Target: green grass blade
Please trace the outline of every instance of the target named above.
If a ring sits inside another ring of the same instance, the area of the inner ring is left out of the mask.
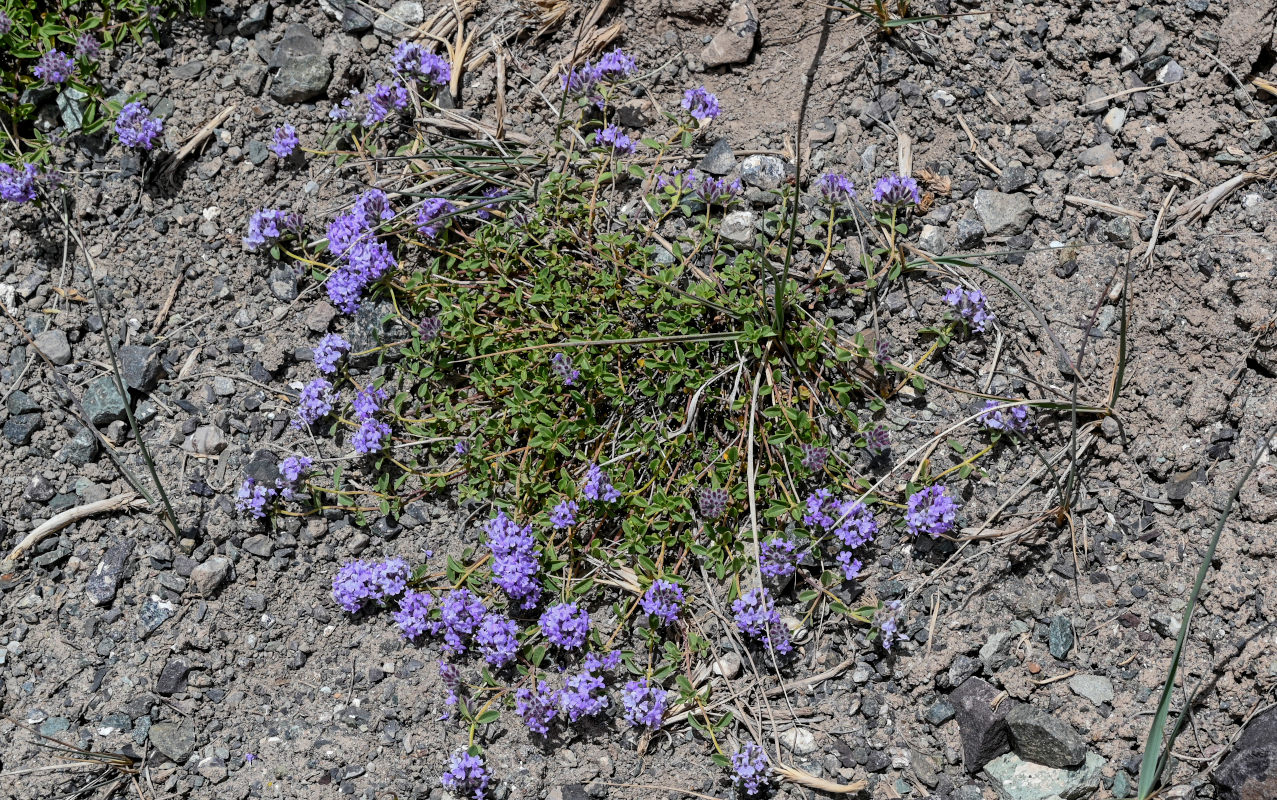
[[[1156,713],[1146,741],[1137,788],[1137,800],[1147,800],[1165,768],[1177,736],[1187,718],[1188,706],[1181,710],[1175,724],[1163,744],[1163,735],[1184,644],[1187,638],[1198,597],[1226,522],[1243,486],[1257,467],[1260,460],[1268,452],[1273,432],[1269,432],[1231,493],[1222,511],[1206,552],[1202,560],[1184,612],[1182,623]]]

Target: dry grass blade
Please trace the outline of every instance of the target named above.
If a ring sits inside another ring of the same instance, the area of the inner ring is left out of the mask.
[[[215,117],[208,122],[181,148],[167,162],[163,167],[164,173],[170,174],[196,149],[236,110],[236,105],[232,104],[223,110]]]
[[[624,23],[619,21],[605,28],[592,30],[582,36],[574,57],[560,59],[541,81],[537,87],[538,91],[544,92],[560,79],[560,75],[568,69],[577,66],[600,51],[620,35],[624,30]]]
[[[143,508],[148,504],[133,492],[126,492],[109,498],[68,509],[56,515],[26,535],[0,564],[0,572],[10,572],[19,557],[29,549],[43,539],[82,519],[99,514],[124,509]]]
[[[1083,205],[1115,215],[1128,216],[1141,221],[1147,218],[1146,214],[1101,201],[1094,200],[1076,195],[1065,195],[1064,201],[1077,205]]]
[[[1172,214],[1178,221],[1173,230],[1177,230],[1187,224],[1210,215],[1218,204],[1240,187],[1256,179],[1270,179],[1277,175],[1277,165],[1269,162],[1235,176],[1182,204]]]
[[[840,784],[817,777],[806,772],[787,765],[777,765],[774,769],[777,774],[787,780],[799,785],[830,794],[841,795],[852,794],[864,791],[867,787],[867,782],[862,780],[847,784]]]

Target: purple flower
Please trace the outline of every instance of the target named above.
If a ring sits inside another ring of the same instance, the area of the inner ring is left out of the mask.
[[[13,26],[12,20],[4,10],[0,9],[0,36],[3,36],[7,34],[12,30]]]
[[[246,477],[237,492],[236,509],[241,512],[258,519],[264,518],[266,514],[265,507],[270,498],[276,496],[276,491],[273,487],[257,482],[253,477]]]
[[[505,615],[493,612],[485,617],[475,638],[480,653],[491,668],[498,669],[512,662],[516,657],[518,646],[518,629],[515,623]]]
[[[297,411],[298,419],[295,424],[298,427],[312,424],[332,411],[333,403],[336,398],[331,383],[323,378],[317,378],[305,386],[300,392]]]
[[[608,125],[597,133],[597,143],[609,145],[614,152],[620,154],[634,154],[637,148],[633,140],[629,137],[616,125]]]
[[[19,170],[8,164],[0,164],[0,197],[9,202],[22,203],[33,201],[37,197],[36,182],[39,174],[35,165],[26,162]]]
[[[426,237],[432,239],[436,238],[442,229],[451,222],[451,217],[446,216],[452,214],[456,211],[454,204],[443,198],[428,198],[423,202],[416,219],[417,230]]]
[[[338,334],[327,334],[313,350],[313,357],[316,367],[325,374],[331,374],[336,372],[336,364],[342,355],[350,351],[352,345]]]
[[[327,284],[328,294],[334,305],[346,313],[358,312],[363,294],[368,286],[395,269],[397,263],[389,248],[383,241],[356,241],[342,256],[346,262],[329,276]],[[333,243],[330,236],[330,248]]]
[[[97,39],[89,32],[85,32],[76,38],[75,51],[75,56],[90,61],[96,61],[100,53],[101,46]]]
[[[890,650],[894,641],[899,640],[907,641],[909,637],[899,631],[899,625],[903,621],[904,613],[902,601],[898,600],[888,600],[875,613],[873,619],[873,628],[879,633],[884,649]]]
[[[826,203],[832,207],[848,203],[856,196],[854,183],[846,176],[831,172],[826,172],[818,180],[816,185]]]
[[[619,666],[621,661],[621,654],[619,650],[612,650],[602,657],[593,652],[587,654],[583,663],[583,667],[585,671],[592,674],[607,670],[612,670]]]
[[[888,431],[879,425],[866,434],[866,442],[865,447],[871,458],[878,458],[890,451],[891,447],[890,437]]]
[[[797,567],[797,558],[798,544],[797,540],[776,537],[763,542],[760,548],[760,571],[766,577],[779,580],[793,574]]]
[[[292,155],[300,143],[299,135],[295,127],[289,123],[275,128],[271,145],[268,148],[278,157],[283,159]]]
[[[423,343],[427,343],[436,339],[440,335],[442,328],[442,321],[438,315],[424,317],[418,324],[418,332]]]
[[[33,71],[36,77],[51,85],[64,83],[69,79],[75,67],[74,60],[69,56],[57,50],[49,50],[42,55]]]
[[[280,477],[275,480],[276,488],[285,500],[293,500],[300,487],[300,483],[312,466],[312,459],[304,456],[290,456],[281,461],[278,466]]]
[[[737,753],[731,757],[734,774],[734,782],[740,795],[749,798],[758,798],[766,794],[771,787],[772,775],[767,756],[763,748],[753,741],[746,741]]]
[[[597,464],[591,464],[587,472],[582,488],[582,494],[587,500],[614,503],[620,498],[621,494],[612,484],[607,476]]]
[[[543,736],[548,734],[549,726],[557,714],[561,702],[560,691],[552,690],[547,681],[538,681],[535,691],[528,687],[519,688],[515,694],[515,711],[524,721],[530,730]]]
[[[441,719],[449,719],[451,715],[451,709],[462,702],[463,708],[467,708],[463,701],[465,693],[459,670],[455,665],[441,661],[438,667],[441,680],[447,692],[444,704],[450,709]]]
[[[788,631],[783,623],[770,595],[765,588],[751,590],[733,602],[732,607],[737,627],[745,635],[755,641],[762,643],[779,654],[788,654],[792,649]]]
[[[627,681],[621,696],[623,715],[626,721],[632,726],[653,729],[659,728],[666,711],[669,693],[658,686],[652,685],[649,679]]]
[[[335,601],[349,613],[358,613],[365,603],[378,597],[379,588],[377,584],[378,570],[375,566],[363,561],[351,561],[341,567],[333,579],[332,593]]]
[[[380,410],[380,404],[388,397],[385,389],[375,388],[370,384],[357,393],[353,403],[354,419],[361,424],[352,438],[352,445],[358,453],[368,454],[380,451],[383,439],[390,434],[390,426],[374,417]]]
[[[853,557],[853,553],[849,550],[845,550],[837,554],[837,560],[844,575],[844,579],[849,581],[857,578],[862,570],[863,565],[861,561]]]
[[[829,449],[826,447],[809,444],[803,444],[800,448],[804,454],[801,462],[804,467],[815,472],[823,471],[828,463]]]
[[[585,671],[571,676],[565,681],[565,687],[558,695],[560,709],[569,722],[575,722],[584,717],[594,716],[605,710],[610,703],[604,691],[606,687],[603,678],[587,668]]]
[[[448,61],[439,56],[429,52],[416,43],[401,42],[396,47],[392,57],[392,64],[395,71],[405,79],[420,80],[439,86],[447,85],[451,78],[451,67]]]
[[[403,558],[392,558],[375,566],[375,572],[374,581],[378,591],[378,599],[380,600],[400,595],[406,590],[408,582],[411,576],[411,569]]]
[[[876,182],[873,193],[873,200],[878,203],[891,206],[904,206],[909,204],[918,205],[921,201],[920,191],[917,183],[913,178],[893,173],[881,178]]]
[[[1034,426],[1027,406],[1014,406],[1005,409],[999,408],[1001,401],[990,399],[985,402],[984,410],[978,419],[987,429],[1020,434],[1026,433]]]
[[[543,612],[539,620],[541,631],[550,642],[565,649],[579,649],[585,643],[589,630],[589,615],[574,602],[567,602],[551,606]]]
[[[459,588],[450,591],[444,598],[441,605],[441,620],[444,636],[444,649],[451,653],[462,653],[466,651],[466,644],[482,621],[486,613],[486,609],[482,601],[465,588]]]
[[[139,100],[127,104],[122,108],[114,124],[114,130],[121,144],[126,147],[150,151],[154,147],[156,138],[163,132],[163,120],[150,117],[151,112]]]
[[[500,186],[490,186],[481,193],[483,200],[479,202],[480,207],[476,214],[479,219],[486,220],[491,220],[494,216],[492,212],[504,204],[498,201],[510,193],[510,189]]]
[[[953,306],[963,320],[975,331],[984,332],[989,324],[995,320],[994,316],[988,312],[985,295],[978,289],[964,291],[961,286],[956,286],[947,291],[944,297],[945,302]]]
[[[530,524],[521,528],[506,516],[505,511],[499,511],[496,517],[489,520],[484,527],[488,544],[493,553],[492,573],[494,583],[525,610],[533,608],[540,599],[542,588],[538,578],[540,551],[536,549],[536,542]]]
[[[257,757],[252,753],[246,753],[243,755],[243,759],[246,764],[251,764]]]
[[[395,213],[385,192],[379,189],[371,189],[357,196],[352,207],[352,213],[364,221],[366,227],[373,227],[382,221],[393,220]]]
[[[471,447],[469,441],[463,438],[455,440],[453,447],[455,455],[463,456],[470,452]]]
[[[449,768],[441,777],[442,786],[454,795],[467,800],[486,800],[490,777],[482,758],[464,751],[458,751],[452,755]]]
[[[362,125],[367,128],[383,121],[395,111],[405,109],[408,105],[409,100],[407,90],[403,85],[396,82],[386,83],[379,82],[366,94],[367,106],[362,119]]]
[[[931,486],[918,491],[909,497],[906,518],[906,527],[912,535],[920,535],[925,533],[935,538],[952,530],[955,525],[958,505],[947,493],[946,486]]]
[[[300,216],[277,209],[262,209],[255,212],[250,216],[247,235],[242,240],[244,249],[250,252],[257,252],[263,249],[273,247],[279,243],[287,233],[295,231],[300,228]]]
[[[579,369],[575,369],[570,358],[561,352],[557,352],[551,359],[551,369],[562,381],[567,386],[572,386],[579,379],[580,373]]]
[[[613,50],[603,55],[596,64],[590,69],[593,79],[597,82],[603,82],[618,81],[631,75],[637,68],[636,60],[624,53],[620,48],[614,48]]]
[[[644,612],[655,621],[662,625],[670,625],[677,620],[681,606],[684,601],[684,595],[682,589],[676,584],[670,581],[658,579],[652,583],[641,599],[640,604]]]
[[[689,176],[691,180],[691,190],[694,196],[707,206],[718,206],[727,207],[734,203],[742,191],[740,180],[736,179],[729,183],[723,178],[715,178],[707,174],[694,173]]]
[[[726,489],[702,488],[699,494],[699,505],[703,516],[708,519],[716,519],[722,516],[726,511],[729,499]]]
[[[552,526],[557,529],[564,529],[576,524],[576,514],[578,510],[578,505],[574,500],[565,499],[558,504],[554,508],[550,513],[549,520]]]
[[[704,121],[716,118],[720,113],[720,107],[716,96],[707,91],[704,86],[685,90],[681,105],[683,109],[687,110],[694,119]]]
[[[434,632],[434,626],[428,618],[435,599],[429,593],[407,590],[399,600],[398,610],[392,613],[393,618],[400,629],[402,636],[409,641],[414,640],[429,632]]]

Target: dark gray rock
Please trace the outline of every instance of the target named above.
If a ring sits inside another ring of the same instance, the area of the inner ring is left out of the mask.
[[[1059,615],[1052,619],[1048,632],[1049,651],[1054,658],[1064,661],[1074,644],[1074,632],[1069,618],[1063,615]]]
[[[397,358],[397,350],[389,350],[378,353],[365,353],[384,343],[408,337],[407,329],[400,323],[394,306],[390,302],[384,300],[363,303],[355,315],[348,333],[348,339],[351,344],[351,353],[348,357],[350,366],[358,368],[366,368],[376,363],[379,355],[385,359]]]
[[[45,477],[38,474],[32,477],[22,495],[23,499],[31,502],[43,504],[52,499],[57,493],[56,487]]]
[[[263,0],[250,5],[240,18],[236,26],[237,33],[245,37],[251,37],[266,28],[269,23],[270,15],[270,5]]]
[[[23,446],[29,443],[35,432],[43,427],[42,415],[36,413],[29,413],[16,416],[12,416],[4,422],[3,432],[5,439],[14,446]]]
[[[265,84],[268,71],[258,63],[248,61],[237,66],[233,71],[236,84],[247,94],[254,97],[260,96]]]
[[[1047,766],[1058,768],[1069,768],[1081,766],[1085,760],[1087,751],[1086,743],[1078,732],[1064,720],[1026,704],[1017,704],[1006,716],[1006,723],[1010,731],[1013,752],[1023,759]]]
[[[273,550],[273,543],[270,537],[258,534],[244,541],[243,545],[243,549],[253,555],[263,558],[269,558]]]
[[[232,564],[230,560],[223,556],[213,556],[193,569],[190,576],[198,592],[205,597],[211,596],[223,585],[230,573]]]
[[[168,661],[163,668],[156,682],[156,693],[165,696],[169,696],[186,688],[186,678],[191,669],[190,663],[185,659],[179,656],[175,656]]]
[[[106,550],[100,562],[86,581],[85,592],[93,604],[100,607],[109,604],[115,597],[119,586],[123,578],[123,573],[129,557],[135,546],[132,540],[112,543]]]
[[[94,379],[85,387],[82,402],[85,413],[93,425],[100,427],[125,418],[125,401],[116,388],[114,375],[107,374]]]
[[[984,227],[979,220],[967,218],[960,218],[956,224],[954,234],[956,248],[960,250],[968,250],[979,247],[983,240],[985,233]]]
[[[63,366],[71,362],[72,355],[71,346],[64,331],[57,329],[49,329],[34,338],[35,345],[54,365]]]
[[[98,441],[92,430],[80,425],[74,424],[75,432],[71,439],[61,450],[59,455],[62,459],[76,466],[82,466],[91,462],[96,458],[98,451]]]
[[[121,375],[126,386],[135,390],[146,392],[153,390],[158,383],[161,367],[161,354],[157,348],[135,345],[127,345],[119,348],[118,353]]]
[[[187,62],[171,69],[171,74],[175,81],[182,83],[186,83],[194,81],[198,79],[205,69],[205,63],[200,60],[196,59]]]
[[[751,155],[741,162],[740,169],[740,175],[743,182],[750,186],[769,191],[776,190],[782,185],[793,169],[788,163],[779,157],[763,155]]]
[[[363,33],[373,28],[373,14],[362,7],[358,2],[347,2],[340,16],[340,22],[343,32],[350,34]]]
[[[196,744],[196,738],[193,722],[189,720],[184,720],[179,722],[159,722],[152,725],[149,730],[149,737],[151,742],[157,750],[175,763],[183,765],[193,752]]]
[[[980,672],[982,664],[979,659],[964,655],[959,655],[953,660],[947,675],[949,687],[959,687],[972,676]]]
[[[36,402],[25,392],[19,390],[11,393],[4,403],[10,415],[15,416],[31,413],[40,413],[42,410],[41,406]]]
[[[281,266],[271,271],[268,281],[269,288],[274,296],[281,301],[290,302],[298,297],[297,276],[293,270],[287,267]]]
[[[271,97],[279,103],[288,104],[299,104],[323,95],[333,74],[327,58],[323,53],[321,44],[304,25],[292,24],[286,30],[284,36],[268,63],[270,67],[277,70],[270,92]]]
[[[175,613],[174,604],[161,600],[157,595],[153,595],[143,603],[138,615],[139,636],[144,638],[157,629]]]
[[[941,698],[926,711],[925,719],[933,725],[938,726],[951,719],[955,716],[955,710],[952,704]]]
[[[249,160],[255,166],[259,166],[266,162],[271,154],[266,144],[260,141],[254,139],[249,141],[247,149]]]
[[[373,22],[373,29],[384,37],[393,38],[403,36],[408,30],[421,24],[425,16],[425,10],[423,4],[417,0],[399,0],[383,13],[376,16]]]
[[[724,26],[702,50],[700,56],[705,66],[710,68],[727,65],[745,63],[752,53],[759,31],[758,14],[753,4],[747,0],[739,0],[731,5]]]
[[[730,173],[736,166],[737,160],[726,138],[719,138],[711,147],[706,156],[702,159],[697,168],[702,171],[712,175],[721,176]]]
[[[1005,717],[1008,710],[1006,704],[999,704],[996,710],[991,706],[998,693],[994,687],[979,677],[971,677],[950,694],[949,700],[954,706],[962,745],[964,766],[968,773],[977,773],[986,763],[1010,750],[1010,737]]]
[[[1251,721],[1212,777],[1217,788],[1219,800],[1270,800],[1277,797],[1277,709],[1271,709]]]

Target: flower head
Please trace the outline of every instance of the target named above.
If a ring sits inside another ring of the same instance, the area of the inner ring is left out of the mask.
[[[681,587],[670,581],[657,579],[646,591],[640,601],[643,611],[653,620],[662,625],[670,625],[676,621],[681,607],[684,601],[684,595]]]
[[[803,458],[801,462],[804,467],[815,472],[823,471],[828,463],[829,449],[826,447],[809,444],[803,444],[800,448],[803,453]]]
[[[75,57],[84,59],[87,61],[96,61],[101,52],[101,45],[95,37],[89,32],[85,32],[76,38],[75,53]]]
[[[724,178],[716,178],[707,174],[703,174],[693,171],[689,176],[691,189],[694,196],[707,206],[716,206],[727,207],[734,203],[741,193],[742,187],[739,178],[729,182]]]
[[[597,464],[591,464],[587,472],[582,488],[582,494],[587,500],[614,503],[621,497],[620,491],[610,482],[608,477]]]
[[[376,565],[361,561],[351,561],[341,567],[333,579],[332,592],[335,602],[349,613],[358,613],[367,601],[379,598],[379,587],[377,582],[378,572]]]
[[[316,367],[325,374],[331,374],[336,372],[336,364],[343,354],[350,352],[351,344],[338,334],[326,334],[313,351],[313,357]]]
[[[2,9],[0,9],[0,36],[3,36],[7,34],[12,30],[13,26],[12,20],[6,12]]]
[[[237,492],[236,509],[241,512],[258,519],[264,518],[266,514],[265,507],[268,501],[277,494],[275,488],[257,481],[251,477],[245,478]]]
[[[475,638],[480,653],[491,668],[496,669],[506,666],[515,659],[518,647],[517,626],[508,616],[491,611],[484,619]]]
[[[895,206],[918,205],[921,201],[920,191],[917,182],[913,178],[893,173],[877,180],[873,193],[873,201],[884,205]]]
[[[979,417],[979,421],[990,430],[1021,434],[1027,433],[1034,425],[1027,406],[1019,405],[1008,408],[998,408],[1003,404],[998,400],[989,399],[985,403],[984,410]]]
[[[466,651],[468,642],[486,615],[486,608],[481,600],[464,587],[448,591],[441,604],[441,620],[444,638],[444,649],[451,653],[462,653]]]
[[[528,687],[519,688],[515,695],[515,711],[524,721],[530,730],[543,736],[548,734],[549,726],[558,713],[558,709],[561,704],[561,691],[552,690],[548,682],[542,680],[537,683],[535,691]]]
[[[783,623],[768,591],[764,588],[757,588],[746,593],[733,602],[732,608],[737,626],[741,633],[782,655],[789,653],[792,649],[788,631]]]
[[[920,535],[925,533],[935,538],[952,530],[955,526],[958,507],[956,501],[947,494],[947,487],[935,485],[919,490],[909,497],[906,518],[906,527],[912,535]]]
[[[0,164],[0,197],[9,202],[22,203],[33,201],[37,197],[36,182],[39,175],[36,166],[30,163],[25,163],[18,169],[8,164]]]
[[[296,426],[300,427],[312,424],[332,411],[333,403],[336,399],[332,384],[324,378],[317,378],[304,386],[299,395]]]
[[[728,505],[729,497],[726,489],[705,487],[701,489],[698,497],[700,510],[703,516],[708,519],[717,519],[725,513]]]
[[[448,770],[444,772],[440,779],[444,788],[455,796],[469,800],[487,800],[490,777],[482,758],[464,751],[458,751],[452,755]]]
[[[403,596],[399,599],[398,610],[392,613],[393,618],[400,629],[402,636],[409,641],[417,639],[426,633],[435,631],[435,627],[429,619],[430,612],[433,606],[434,598],[430,593],[409,590],[404,592]]]
[[[418,44],[409,42],[401,42],[396,47],[392,57],[392,66],[399,75],[410,80],[418,80],[437,86],[447,85],[451,79],[451,66],[447,60],[426,50]]]
[[[908,636],[899,630],[899,625],[903,621],[904,613],[903,603],[899,599],[886,601],[875,613],[873,619],[873,627],[879,634],[884,649],[890,650],[895,640],[908,640]]]
[[[821,194],[826,204],[832,207],[849,203],[855,196],[855,186],[849,177],[832,172],[825,172],[817,181],[816,187]]]
[[[600,145],[607,144],[616,154],[634,154],[637,148],[632,139],[628,136],[616,125],[607,125],[597,133],[597,140]]]
[[[424,317],[418,324],[418,331],[423,343],[428,343],[438,338],[442,330],[442,321],[438,315]]]
[[[514,523],[502,510],[484,525],[488,545],[493,553],[492,571],[494,583],[525,610],[533,608],[540,599],[542,588],[538,575],[540,567],[539,558],[540,552],[537,548],[531,524],[521,527]]]
[[[451,217],[447,216],[455,212],[455,205],[443,198],[428,198],[423,202],[416,219],[417,230],[426,237],[432,239],[436,238],[442,229],[451,222]]]
[[[298,231],[302,225],[300,215],[277,209],[260,209],[250,216],[247,235],[242,239],[244,249],[250,252],[257,252],[265,248],[275,247],[288,233]]]
[[[309,471],[313,463],[312,459],[304,456],[289,456],[280,462],[278,466],[280,477],[275,480],[276,489],[285,500],[293,500],[300,487],[301,482]]]
[[[866,435],[866,440],[865,447],[871,458],[878,458],[890,451],[891,447],[890,437],[888,431],[884,428],[880,426],[869,431]]]
[[[734,782],[740,795],[747,798],[759,798],[768,792],[772,783],[772,773],[766,753],[761,746],[752,741],[746,741],[737,753],[733,754],[731,761],[734,773]]]
[[[50,85],[62,84],[69,79],[75,67],[74,60],[69,56],[57,50],[49,50],[42,55],[33,71],[35,76]]]
[[[569,722],[576,722],[582,718],[596,715],[608,708],[609,700],[605,692],[606,685],[602,677],[587,667],[584,671],[570,676],[565,682],[565,686],[558,696],[560,710]]]
[[[385,438],[390,435],[390,429],[388,425],[374,416],[380,409],[380,405],[387,397],[386,391],[369,384],[355,395],[353,406],[355,420],[361,424],[351,439],[351,444],[358,453],[368,454],[380,451]]]
[[[681,104],[681,108],[688,111],[691,117],[702,122],[716,118],[720,113],[720,108],[717,97],[702,86],[685,90]]]
[[[565,386],[573,386],[580,377],[580,370],[574,368],[572,361],[567,355],[561,352],[557,352],[551,359],[551,369],[560,379]]]
[[[290,124],[285,124],[274,129],[272,141],[268,148],[278,157],[283,159],[292,155],[301,142],[296,128]]]
[[[549,520],[552,526],[557,529],[562,529],[570,527],[577,523],[576,514],[578,510],[578,505],[575,500],[565,499],[558,503],[550,513]]]
[[[955,309],[962,320],[977,332],[984,332],[989,324],[994,321],[994,317],[987,309],[987,301],[985,295],[979,289],[963,290],[961,286],[955,286],[945,293],[944,300]]]
[[[480,207],[476,214],[479,219],[485,220],[489,220],[493,218],[493,211],[498,209],[504,204],[499,201],[510,193],[510,189],[500,186],[490,186],[481,193],[483,200],[480,204]]]
[[[567,602],[551,606],[543,612],[539,620],[539,625],[543,634],[551,643],[566,649],[578,649],[584,645],[589,632],[589,615],[574,602]]]
[[[623,717],[631,725],[637,727],[645,727],[653,730],[659,728],[666,711],[669,693],[658,686],[652,684],[649,679],[627,681],[621,696]]]
[[[409,102],[407,88],[397,82],[379,82],[365,94],[367,103],[362,120],[363,127],[370,127],[387,119],[393,112],[406,109]]]
[[[766,577],[779,580],[793,574],[796,570],[798,544],[797,540],[780,537],[776,537],[763,542],[760,548],[760,571]]]
[[[121,144],[127,147],[149,151],[154,147],[156,138],[163,132],[163,120],[151,117],[151,112],[139,101],[133,101],[123,106],[114,124],[114,130]]]

